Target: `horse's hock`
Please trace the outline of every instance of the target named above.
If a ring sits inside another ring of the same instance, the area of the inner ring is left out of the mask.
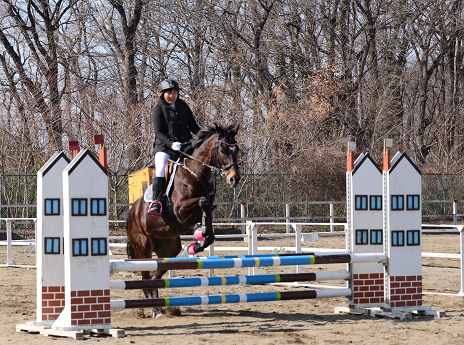
[[[362,154],[354,161],[352,152],[348,151],[347,178],[347,255],[324,255],[319,253],[300,255],[265,255],[222,258],[174,258],[167,260],[124,260],[110,261],[108,253],[107,178],[106,170],[89,151],[83,150],[70,162],[63,153],[56,153],[38,173],[37,271],[39,284],[37,298],[37,320],[16,326],[18,331],[22,330],[81,338],[88,332],[106,333],[118,337],[123,335],[123,330],[113,330],[111,323],[111,309],[156,306],[173,306],[251,302],[348,296],[348,307],[337,307],[335,312],[357,312],[373,315],[388,315],[404,318],[414,313],[440,316],[438,312],[422,305],[421,225],[420,206],[421,173],[407,155],[398,153],[391,160],[387,149],[384,153],[384,163],[382,172],[369,156]],[[110,300],[111,289],[158,287],[164,283],[173,287],[242,284],[265,284],[282,281],[303,281],[341,279],[349,281],[346,288],[264,293],[179,297],[146,300]],[[110,271],[174,269],[224,268],[341,263],[347,263],[350,270],[341,272],[321,272],[311,277],[306,273],[291,276],[279,275],[168,279],[132,282],[110,282]]]

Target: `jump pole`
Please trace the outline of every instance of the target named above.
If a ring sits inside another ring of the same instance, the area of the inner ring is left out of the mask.
[[[303,299],[328,298],[333,297],[345,297],[351,295],[351,289],[347,288],[342,288],[338,289],[316,290],[310,290],[283,292],[252,293],[248,294],[211,295],[203,296],[173,297],[149,299],[129,300],[111,300],[110,305],[112,309],[142,308],[145,307],[163,307],[218,304],[256,302]]]
[[[261,258],[253,257],[229,259],[193,260],[164,261],[144,260],[110,260],[110,273],[126,271],[153,271],[158,269],[165,270],[196,269],[228,268],[251,267],[262,267],[277,266],[300,265],[323,264],[346,263],[377,262],[381,262],[385,260],[385,255],[382,253],[376,253],[372,254],[349,254],[327,255],[305,255],[278,257],[267,257]]]
[[[249,285],[308,281],[339,280],[345,280],[350,278],[350,271],[336,271],[334,272],[322,272],[294,274],[284,274],[248,276],[205,277],[183,278],[160,279],[129,281],[110,281],[110,290],[128,290],[137,289],[170,288],[192,287],[209,286],[240,285]]]

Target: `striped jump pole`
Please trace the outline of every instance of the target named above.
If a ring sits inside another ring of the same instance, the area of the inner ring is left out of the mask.
[[[158,269],[165,270],[196,269],[228,268],[249,267],[260,267],[277,266],[300,265],[323,264],[369,262],[380,262],[385,260],[385,254],[381,253],[375,254],[348,254],[326,255],[312,255],[257,257],[235,258],[231,259],[185,260],[160,261],[152,260],[114,260],[110,261],[110,273],[126,271],[153,271]]]
[[[131,281],[110,281],[110,290],[150,289],[159,288],[174,288],[189,287],[212,286],[235,285],[244,285],[267,284],[273,283],[294,282],[332,280],[344,280],[349,279],[351,275],[349,271],[338,271],[334,272],[320,272],[312,273],[290,274],[263,275],[249,276],[204,277],[180,278]]]
[[[244,255],[217,255],[213,256],[177,257],[158,258],[154,258],[148,259],[149,258],[135,259],[129,259],[126,261],[145,261],[150,260],[159,262],[164,261],[176,261],[181,260],[179,261],[192,260],[200,260],[223,259],[247,258],[257,258],[276,257],[280,257],[308,255],[317,255],[312,252],[306,252],[304,253],[297,253],[275,254],[266,254]],[[318,254],[326,254],[322,252],[318,252]]]
[[[337,297],[345,297],[351,295],[351,289],[347,288],[339,288],[341,289],[311,290],[280,292],[254,293],[244,294],[213,295],[207,296],[172,297],[150,299],[130,300],[111,300],[109,308],[113,309],[140,308],[147,307],[168,307],[179,306],[202,305],[256,302],[273,301],[324,298]]]

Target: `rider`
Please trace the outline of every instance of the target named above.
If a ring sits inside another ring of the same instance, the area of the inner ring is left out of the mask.
[[[167,79],[162,81],[159,87],[160,97],[156,99],[152,114],[155,136],[154,148],[155,156],[155,174],[152,184],[154,200],[150,204],[148,210],[148,214],[161,215],[162,206],[160,200],[165,188],[165,180],[164,173],[166,163],[176,151],[180,151],[181,147],[181,143],[188,141],[192,138],[192,131],[195,135],[201,129],[197,123],[188,104],[179,98],[179,85],[174,79]]]

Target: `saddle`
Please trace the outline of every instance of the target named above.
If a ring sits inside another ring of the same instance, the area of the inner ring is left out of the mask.
[[[163,194],[162,196],[168,195],[170,197],[172,194],[172,187],[174,179],[174,175],[177,165],[172,161],[168,161],[166,164],[165,174],[166,184],[166,190]],[[144,195],[144,201],[149,203],[153,201],[154,197],[152,191],[152,185],[151,185],[145,190]]]
[[[165,177],[167,183],[166,191],[162,195],[160,199],[161,203],[168,209],[170,213],[180,226],[193,226],[197,224],[192,224],[179,221],[177,217],[174,212],[174,208],[170,198],[172,195],[174,179],[176,170],[178,166],[179,158],[176,162],[172,161],[168,161],[166,164]],[[150,202],[154,200],[151,184],[147,189],[144,194],[144,199],[146,202]]]

